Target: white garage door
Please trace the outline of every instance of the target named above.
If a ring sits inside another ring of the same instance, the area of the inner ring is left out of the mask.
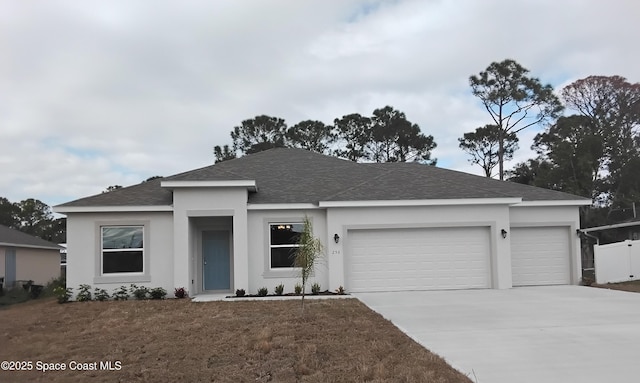
[[[491,288],[489,227],[466,227],[464,228],[431,228],[357,230],[349,231],[346,259],[347,277],[347,289],[352,292],[453,289],[482,288]]]
[[[511,228],[512,277],[514,286],[547,285],[570,284],[570,267],[569,230],[565,227],[524,227],[524,228]]]

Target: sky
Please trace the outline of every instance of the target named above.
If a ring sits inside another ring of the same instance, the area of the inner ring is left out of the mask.
[[[353,0],[170,1],[160,0],[58,1],[0,0],[0,196],[13,202],[36,197],[51,206],[99,193],[111,185],[133,185],[155,175],[166,176],[213,164],[213,146],[231,144],[230,131],[244,120],[263,114],[284,118],[289,126],[310,118],[331,124],[334,119],[353,113],[371,115],[374,109],[389,105],[405,113],[425,134],[433,136],[438,146],[433,152],[439,166],[481,175],[483,169],[468,162],[468,156],[458,146],[458,137],[491,122],[490,116],[470,91],[468,77],[486,69],[491,62],[514,59],[545,84],[549,83],[558,91],[567,84],[590,75],[620,75],[632,82],[640,82],[640,50],[637,41],[640,31],[640,2],[629,0]],[[541,125],[520,132],[520,149],[505,168],[535,156],[530,147]]]

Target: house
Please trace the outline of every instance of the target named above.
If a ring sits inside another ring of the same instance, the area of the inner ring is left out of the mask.
[[[60,247],[56,244],[42,239],[5,226],[0,225],[0,278],[4,278],[4,287],[12,288],[17,281],[27,281],[32,280],[35,285],[46,285],[50,280],[60,277]]]
[[[166,288],[184,287],[192,296],[214,292],[229,292],[241,288],[254,293],[261,287],[272,289],[281,282],[289,292],[299,280],[290,256],[296,249],[296,239],[306,216],[312,221],[315,236],[321,239],[325,249],[323,261],[315,270],[314,281],[331,290],[343,286],[351,292],[408,290],[491,288],[499,289],[530,285],[577,284],[580,278],[579,206],[591,204],[590,200],[559,192],[477,176],[416,163],[356,163],[303,150],[279,148],[265,151],[221,163],[56,206],[53,211],[67,215],[68,286],[87,284],[108,289],[131,283]]]
[[[597,244],[602,245],[626,241],[627,240],[640,240],[640,219],[634,218],[618,223],[582,229],[581,232],[591,234],[587,238],[593,239]]]

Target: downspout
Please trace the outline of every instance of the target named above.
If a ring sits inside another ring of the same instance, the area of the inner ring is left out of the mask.
[[[585,236],[596,240],[596,245],[599,245],[599,237],[594,236],[590,234],[579,229],[575,231],[577,231],[578,235],[583,235]]]

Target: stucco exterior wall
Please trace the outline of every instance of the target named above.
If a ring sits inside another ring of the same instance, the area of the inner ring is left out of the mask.
[[[28,248],[16,248],[16,280],[33,280],[34,284],[45,285],[52,280],[60,276],[60,254],[59,250],[55,250]]]
[[[162,286],[170,295],[175,287],[173,271],[173,221],[171,212],[142,212],[138,213],[67,213],[67,286],[74,288],[75,292],[80,284],[89,284],[93,288],[98,287],[112,293],[114,289],[123,285],[128,286],[132,283],[153,288]],[[144,224],[144,247],[145,257],[149,257],[145,264],[145,275],[119,276],[100,276],[101,248],[100,225],[137,225]]]
[[[511,275],[510,242],[501,237],[500,230],[509,228],[509,209],[507,205],[478,205],[474,206],[421,206],[399,207],[371,207],[327,208],[327,237],[332,238],[337,233],[341,239],[337,245],[333,240],[328,241],[327,255],[327,262],[329,269],[329,285],[333,288],[339,286],[345,286],[345,260],[349,255],[345,253],[350,230],[384,228],[410,228],[482,226],[490,228],[492,283],[492,288],[511,288]]]
[[[254,293],[261,287],[268,287],[269,293],[273,293],[274,288],[281,283],[285,285],[285,293],[293,292],[296,283],[302,283],[298,271],[290,270],[269,270],[269,259],[270,255],[269,244],[269,223],[275,223],[302,222],[306,215],[313,225],[314,236],[320,239],[325,251],[315,269],[314,275],[307,284],[306,291],[310,293],[311,285],[316,282],[321,285],[321,289],[333,291],[338,285],[334,286],[329,283],[328,257],[327,252],[329,240],[326,227],[326,212],[322,209],[314,209],[310,210],[250,210],[248,216],[248,231],[251,235],[248,248],[249,254],[249,280],[247,292]],[[239,285],[238,288],[247,288]]]

